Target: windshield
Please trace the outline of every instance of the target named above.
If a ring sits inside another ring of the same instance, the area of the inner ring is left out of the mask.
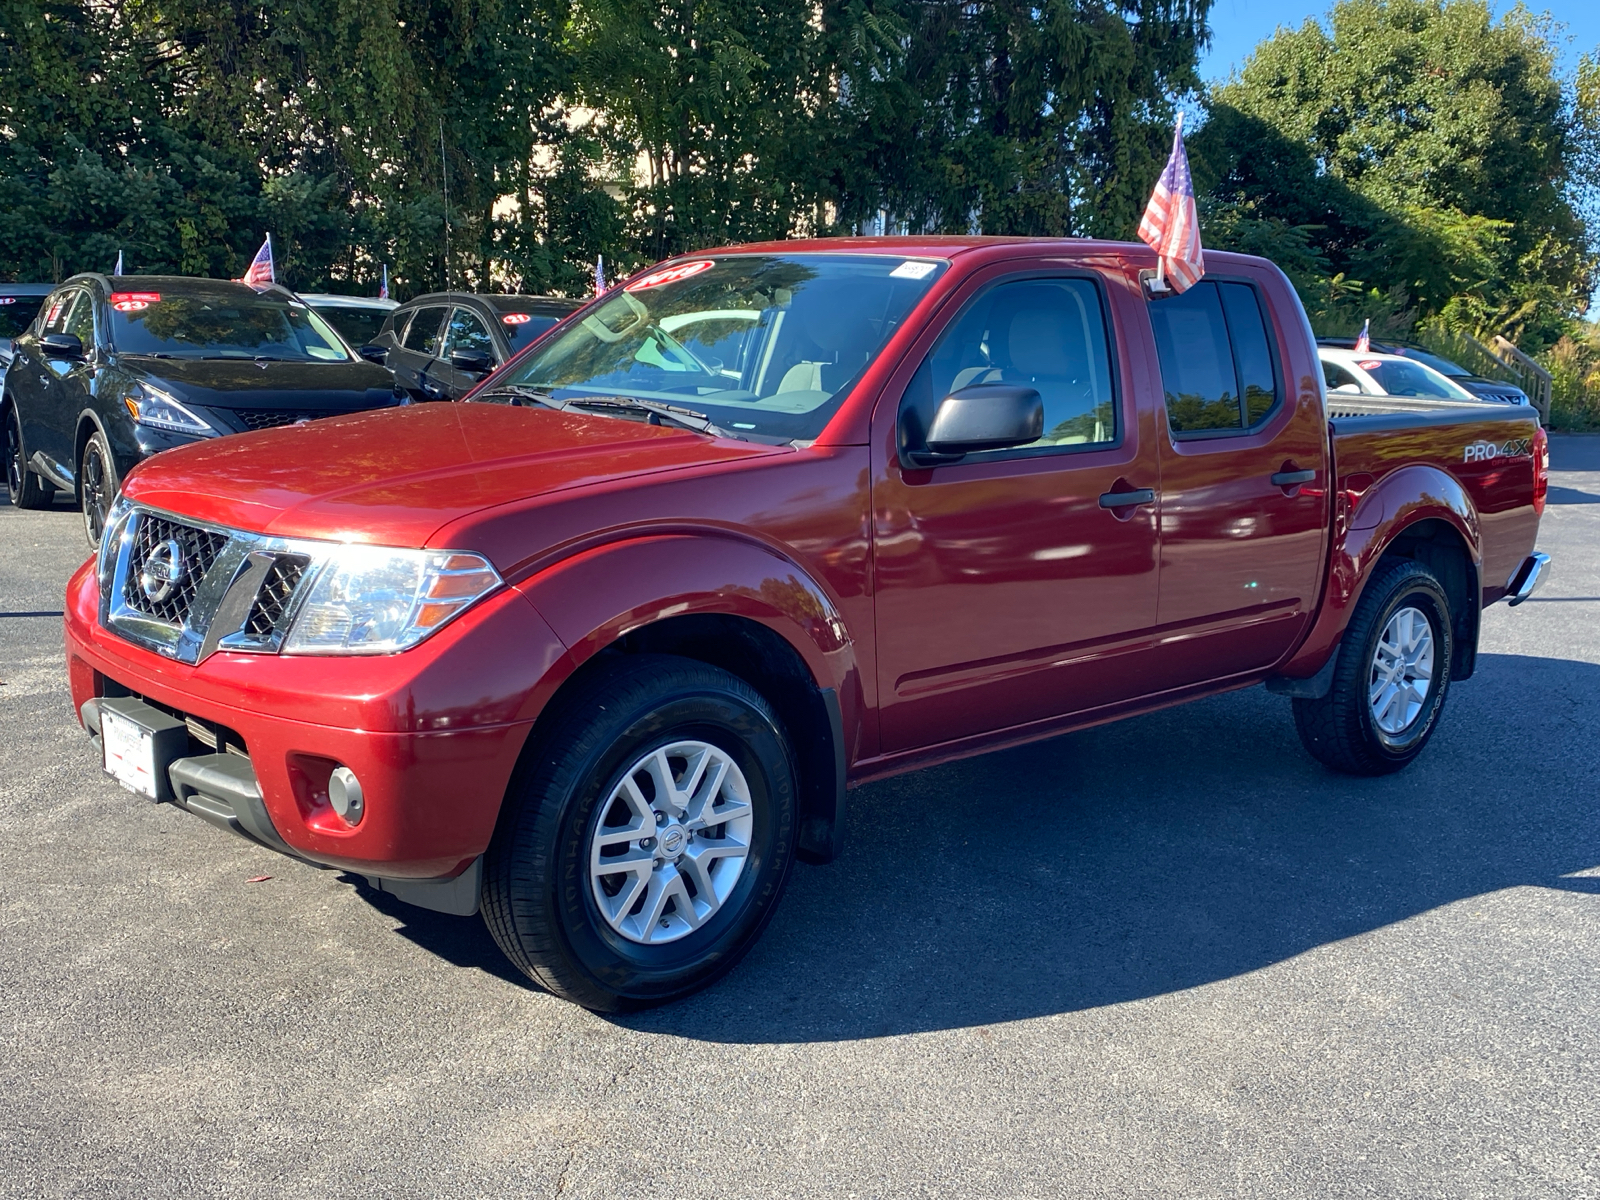
[[[1433,398],[1475,401],[1476,397],[1435,370],[1418,362],[1399,360],[1370,360],[1359,363],[1373,378],[1387,395],[1400,397]]]
[[[8,339],[20,336],[32,323],[43,303],[45,297],[17,296],[0,296],[0,339]]]
[[[862,372],[945,268],[944,262],[881,256],[797,254],[786,256],[741,255],[679,263],[647,274],[619,291],[544,348],[495,378],[488,391],[509,385],[537,389],[563,401],[582,402],[585,397],[621,397],[692,408],[735,436],[804,441],[816,438]]]
[[[295,361],[347,362],[351,357],[335,332],[303,303],[277,295],[242,295],[237,289],[171,294],[155,291],[111,294],[112,342],[120,353],[155,354],[184,358],[262,358]]]
[[[328,305],[312,307],[315,313],[340,333],[349,346],[358,347],[372,343],[381,329],[388,315],[388,309]]]
[[[559,318],[554,316],[516,312],[505,312],[501,317],[503,331],[513,353],[529,344],[557,324]]]
[[[1406,356],[1422,363],[1448,377],[1467,377],[1471,375],[1469,371],[1451,361],[1425,351],[1408,348],[1403,352]]]

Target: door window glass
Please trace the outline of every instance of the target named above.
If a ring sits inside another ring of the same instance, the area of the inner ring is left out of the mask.
[[[78,291],[65,320],[64,332],[78,337],[85,350],[94,347],[94,304],[92,296],[87,291]]]
[[[42,309],[44,298],[33,296],[0,296],[0,338],[17,338],[26,332]]]
[[[1325,384],[1328,391],[1335,391],[1339,390],[1361,392],[1360,382],[1354,374],[1336,363],[1325,361],[1322,364]]]
[[[1247,284],[1201,281],[1181,295],[1150,302],[1148,306],[1163,379],[1169,425],[1174,434],[1243,431],[1258,425],[1277,407],[1280,389],[1265,320],[1256,291]]]
[[[1112,443],[1119,435],[1111,372],[1109,339],[1098,287],[1087,278],[1017,280],[1001,284],[980,295],[941,337],[913,378],[901,403],[902,418],[915,423],[917,436],[928,429],[940,401],[953,392],[986,384],[1024,384],[1038,390],[1044,405],[1043,435],[1022,452]],[[968,455],[968,460],[1018,452],[1011,450]]]
[[[403,343],[404,348],[432,356],[437,356],[439,345],[439,330],[445,311],[444,306],[422,308],[415,312],[407,329]]]
[[[454,309],[447,327],[444,345],[440,357],[445,359],[458,350],[478,351],[490,355],[492,361],[494,351],[492,339],[482,320],[472,311],[459,307]]]
[[[48,299],[41,327],[41,334],[62,333],[66,331],[66,326],[75,297],[78,293],[76,289],[69,289],[54,294]]]

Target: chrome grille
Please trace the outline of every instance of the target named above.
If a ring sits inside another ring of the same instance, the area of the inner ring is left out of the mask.
[[[262,639],[270,638],[279,627],[288,608],[290,601],[310,562],[308,557],[300,555],[279,555],[263,580],[244,627],[244,633],[251,637]]]
[[[228,540],[224,534],[187,525],[147,513],[135,523],[128,574],[123,583],[123,598],[129,609],[180,628],[187,621],[199,586]],[[182,551],[183,573],[169,594],[158,601],[146,595],[140,581],[141,573],[153,553],[169,542],[176,542]]]

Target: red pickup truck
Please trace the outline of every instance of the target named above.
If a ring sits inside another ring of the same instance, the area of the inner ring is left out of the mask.
[[[601,1011],[664,1001],[700,988],[736,963],[769,921],[795,858],[822,863],[838,852],[847,788],[871,779],[1259,683],[1289,697],[1307,751],[1334,769],[1368,775],[1400,769],[1424,748],[1453,683],[1472,675],[1482,606],[1529,596],[1548,561],[1533,549],[1547,482],[1545,440],[1531,411],[1498,404],[1329,415],[1312,331],[1286,277],[1266,260],[1212,252],[1204,281],[1180,295],[1152,293],[1145,247],[1091,241],[929,237],[774,243],[683,257],[611,289],[483,381],[465,401],[324,420],[170,451],[130,472],[97,554],[69,583],[65,623],[73,701],[117,780],[308,862],[351,872],[413,904],[483,917],[510,959],[551,991]]]

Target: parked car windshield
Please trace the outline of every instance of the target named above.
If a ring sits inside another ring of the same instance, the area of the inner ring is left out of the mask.
[[[1416,360],[1448,377],[1470,377],[1472,373],[1454,362],[1428,352],[1407,347],[1403,352],[1406,357]]]
[[[1433,369],[1418,362],[1395,359],[1362,361],[1361,366],[1375,379],[1386,394],[1399,397],[1475,400],[1475,396]]]
[[[351,347],[358,347],[372,343],[381,329],[388,315],[388,309],[327,305],[312,305],[314,312],[337,331]]]
[[[535,340],[558,323],[559,318],[549,315],[507,311],[501,315],[502,329],[513,353]]]
[[[251,295],[232,287],[174,292],[166,284],[146,291],[115,292],[111,297],[111,341],[118,351],[131,354],[152,354],[186,358],[281,359],[291,361],[347,362],[351,356],[336,333],[304,303],[273,293]]]
[[[613,294],[545,348],[493,378],[485,393],[514,384],[545,392],[560,400],[616,396],[693,408],[735,435],[805,441],[816,437],[870,362],[946,267],[944,262],[873,255],[796,254],[780,256],[739,255],[681,262],[645,274]]]
[[[18,296],[0,296],[0,339],[16,338],[26,331],[37,315],[46,297]]]

